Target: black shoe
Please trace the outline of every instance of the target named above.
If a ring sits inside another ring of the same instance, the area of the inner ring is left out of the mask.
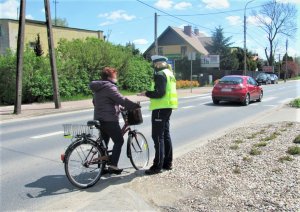
[[[108,169],[108,173],[113,174],[117,174],[118,175],[122,173],[123,169],[121,169],[117,168],[117,169],[109,167]]]
[[[147,170],[145,172],[146,175],[152,175],[156,174],[161,173],[161,169],[153,166],[151,167]]]
[[[163,166],[164,171],[165,170],[169,170],[168,171],[173,169],[172,165],[168,166]]]
[[[104,175],[109,173],[109,172],[108,168],[104,168],[101,173],[101,175]]]

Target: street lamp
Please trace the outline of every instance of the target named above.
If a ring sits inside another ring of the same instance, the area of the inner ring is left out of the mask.
[[[246,75],[247,73],[247,63],[246,48],[246,9],[249,3],[253,2],[255,0],[250,0],[252,1],[248,1],[245,6],[244,11],[244,68],[243,75]]]

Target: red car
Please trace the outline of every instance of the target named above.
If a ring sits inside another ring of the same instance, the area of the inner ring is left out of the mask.
[[[263,96],[263,90],[253,78],[249,76],[235,75],[227,75],[222,78],[218,81],[213,88],[212,93],[212,99],[214,104],[219,104],[220,101],[229,101],[240,102],[245,106],[246,106],[252,101],[256,100],[260,102],[262,100]]]

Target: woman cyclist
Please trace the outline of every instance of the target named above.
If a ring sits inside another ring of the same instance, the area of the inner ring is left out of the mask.
[[[113,147],[108,168],[104,170],[104,173],[119,174],[124,170],[119,168],[118,169],[118,164],[121,152],[122,147],[124,140],[119,122],[120,105],[124,107],[128,110],[132,110],[140,107],[140,105],[131,101],[123,96],[119,92],[116,84],[117,80],[117,69],[110,67],[106,67],[100,72],[101,80],[96,81],[92,81],[89,86],[93,93],[94,115],[94,120],[99,120],[102,136],[108,146],[109,139],[111,138],[114,144]]]

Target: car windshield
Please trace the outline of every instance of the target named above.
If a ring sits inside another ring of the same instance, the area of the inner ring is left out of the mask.
[[[222,77],[224,78],[220,79],[219,83],[224,84],[239,84],[243,82],[243,79],[240,77]]]
[[[256,77],[259,78],[265,78],[266,76],[266,74],[260,74]]]
[[[278,75],[272,74],[271,73],[271,77],[276,78],[277,76]]]

